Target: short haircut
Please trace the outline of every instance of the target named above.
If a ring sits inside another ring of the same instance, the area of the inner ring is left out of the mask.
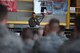
[[[59,24],[60,23],[58,19],[54,18],[52,18],[49,22],[49,26],[51,26],[55,24],[55,23]]]
[[[35,14],[35,12],[32,12],[32,14]]]
[[[3,17],[6,16],[8,12],[7,7],[5,6],[6,5],[0,4],[0,21],[1,21],[6,18]]]
[[[24,28],[21,34],[22,39],[33,38],[33,31],[29,28]]]
[[[80,15],[77,15],[75,19],[75,26],[78,32],[79,31],[80,33]]]

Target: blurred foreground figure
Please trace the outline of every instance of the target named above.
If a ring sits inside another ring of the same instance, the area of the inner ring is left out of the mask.
[[[33,53],[57,53],[59,48],[64,42],[63,40],[62,42],[62,38],[61,40],[57,33],[59,30],[59,21],[56,19],[51,19],[49,23],[49,27],[50,31],[48,35],[43,37],[44,38],[39,39],[41,40],[36,41],[35,45],[33,49]]]
[[[74,34],[75,32],[75,36],[74,40],[71,41],[65,44],[60,48],[59,53],[80,53],[80,16],[77,16],[75,20],[75,30]]]
[[[0,5],[0,53],[23,53],[23,44],[21,39],[20,38],[20,37],[13,33],[9,31],[7,27],[6,28],[7,18],[8,11],[6,7],[7,6],[5,6],[1,4]]]
[[[28,28],[25,28],[22,33],[22,37],[25,45],[24,48],[24,52],[27,53],[32,53],[32,49],[34,45],[33,34],[32,30]]]

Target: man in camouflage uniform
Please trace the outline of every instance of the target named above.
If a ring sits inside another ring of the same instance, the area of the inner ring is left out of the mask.
[[[24,53],[23,50],[23,43],[20,37],[17,35],[10,31],[9,30],[6,26],[7,21],[6,23],[7,20],[7,16],[8,12],[7,7],[1,4],[0,5],[0,53]]]
[[[59,29],[59,21],[56,19],[51,19],[49,23],[50,33],[46,36],[42,38],[37,41],[36,41],[35,45],[33,49],[33,53],[57,53],[59,48],[64,42],[58,35],[57,33]]]

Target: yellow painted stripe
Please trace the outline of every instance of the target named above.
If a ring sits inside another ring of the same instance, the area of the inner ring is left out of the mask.
[[[80,8],[80,7],[74,7],[76,8]]]
[[[29,2],[33,2],[33,0],[17,0],[20,1]]]
[[[80,12],[73,12],[73,14],[77,13],[80,14]]]
[[[9,21],[6,23],[11,24],[28,24],[28,21]],[[49,23],[47,22],[41,22],[40,26],[41,25],[45,25]],[[60,25],[62,25],[66,26],[66,23],[60,23]],[[74,23],[69,23],[72,25],[74,25]]]
[[[28,24],[28,22],[26,21],[9,21],[6,23],[11,24]]]
[[[34,12],[31,10],[16,10],[19,12]]]

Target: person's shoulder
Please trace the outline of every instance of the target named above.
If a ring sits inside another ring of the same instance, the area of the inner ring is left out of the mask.
[[[60,47],[59,52],[64,53],[72,52],[75,51],[79,51],[76,49],[79,49],[80,44],[80,40],[69,40],[69,41],[65,43]]]
[[[12,46],[10,45],[12,44],[16,46],[17,45],[18,46],[22,44],[22,42],[20,38],[15,35],[12,35],[12,32],[11,34],[9,33],[5,35],[3,35],[5,36],[1,38],[0,36],[0,41],[2,45],[6,45],[4,44]]]
[[[76,41],[71,41],[64,45],[63,46],[61,52],[66,52],[64,53],[68,52],[72,52],[70,53],[76,52],[74,53],[79,52],[80,53],[79,50],[80,52],[80,40],[74,40]],[[60,49],[61,49],[61,48],[60,47]]]
[[[49,36],[45,36],[41,38],[40,37],[39,41],[47,41],[51,39],[51,37]]]
[[[11,38],[10,38],[12,42],[18,46],[24,47],[22,46],[24,45],[22,40],[20,36],[19,36],[13,32],[10,31],[10,34]]]
[[[41,38],[35,41],[35,43],[36,45],[41,47],[42,46],[47,43],[48,44],[50,42],[48,38],[49,37],[45,37]]]
[[[29,22],[30,21],[34,18],[29,18]]]
[[[71,45],[76,48],[78,45],[80,48],[80,39],[78,39],[76,40],[71,42]]]

